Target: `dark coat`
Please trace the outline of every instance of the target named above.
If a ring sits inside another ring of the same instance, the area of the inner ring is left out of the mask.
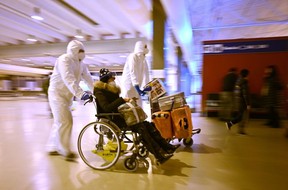
[[[279,101],[280,95],[280,91],[282,90],[282,86],[280,82],[276,76],[271,76],[264,78],[264,88],[267,88],[265,94],[262,94],[264,98],[265,104],[265,106],[270,107],[274,107],[279,105],[280,99]]]
[[[235,85],[236,82],[238,77],[236,73],[232,72],[230,72],[224,77],[223,82],[222,91],[224,91],[233,92]]]
[[[248,107],[250,104],[250,93],[249,89],[248,80],[246,78],[240,77],[239,77],[235,85],[234,94],[235,94],[236,108],[238,110],[247,109],[247,105]]]
[[[96,97],[97,108],[97,112],[98,114],[105,113],[118,113],[118,107],[123,104],[125,103],[124,99],[121,97],[119,95],[121,91],[119,87],[117,86],[110,85],[101,81],[96,81],[94,84],[94,92],[93,92]],[[120,116],[113,116],[113,118],[109,118],[120,128],[121,128],[126,125],[125,120]]]

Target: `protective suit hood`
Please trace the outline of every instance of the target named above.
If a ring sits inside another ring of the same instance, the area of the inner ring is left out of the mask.
[[[84,45],[82,44],[83,43],[77,40],[72,40],[67,46],[67,54],[69,54],[73,56],[74,58],[78,58],[78,54],[80,49],[84,50]]]
[[[147,44],[142,41],[137,41],[139,42],[136,42],[134,50],[134,53],[138,54],[139,53],[144,53],[148,51]]]

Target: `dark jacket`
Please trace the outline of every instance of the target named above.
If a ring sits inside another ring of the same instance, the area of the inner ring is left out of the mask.
[[[94,84],[94,92],[93,92],[96,97],[97,108],[97,112],[98,114],[105,113],[118,113],[118,107],[123,104],[125,103],[124,99],[121,97],[119,95],[121,91],[119,87],[117,86],[110,85],[101,81],[96,81]],[[125,120],[120,116],[113,116],[112,121],[120,128],[126,126]]]
[[[237,74],[233,72],[230,72],[224,77],[223,82],[222,91],[224,91],[233,92],[235,84],[237,80]]]
[[[273,107],[278,106],[279,102],[280,91],[282,90],[282,86],[280,82],[277,77],[273,76],[269,76],[269,77],[264,78],[264,87],[267,88],[266,93],[267,94],[263,94],[264,98],[264,102],[267,107]]]
[[[240,76],[236,82],[234,90],[236,104],[236,108],[239,110],[246,109],[248,108],[246,107],[250,105],[250,93],[249,89],[248,80],[245,78],[241,77]]]

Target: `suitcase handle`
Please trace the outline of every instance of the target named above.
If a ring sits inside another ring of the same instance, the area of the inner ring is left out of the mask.
[[[167,119],[169,116],[168,114],[164,114],[160,113],[159,114],[153,113],[152,115],[152,119],[157,118],[155,117],[160,117],[158,118],[163,117]]]
[[[197,134],[198,134],[202,131],[201,130],[200,128],[196,128],[198,129],[193,129],[192,131],[192,135]]]
[[[170,111],[173,109],[175,100],[175,97],[171,97],[170,99],[172,102]]]

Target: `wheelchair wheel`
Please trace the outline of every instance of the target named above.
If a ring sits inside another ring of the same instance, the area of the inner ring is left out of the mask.
[[[186,146],[192,146],[194,142],[192,138],[186,138],[188,139],[183,139],[183,144]]]
[[[138,155],[138,157],[143,158],[147,158],[149,156],[149,152],[146,147],[142,146],[139,146]]]
[[[111,167],[116,163],[120,156],[121,150],[121,146],[117,132],[113,128],[112,126],[107,123],[103,122],[91,122],[84,127],[81,131],[78,137],[78,151],[81,158],[88,166],[94,169],[98,170],[102,170],[107,169]]]
[[[132,159],[131,157],[127,157],[124,161],[125,170],[126,169],[129,171],[136,171],[138,167],[139,164],[137,159]]]
[[[140,168],[142,166],[148,169],[150,164],[149,163],[146,159],[140,159],[139,161],[140,163],[139,164]]]

